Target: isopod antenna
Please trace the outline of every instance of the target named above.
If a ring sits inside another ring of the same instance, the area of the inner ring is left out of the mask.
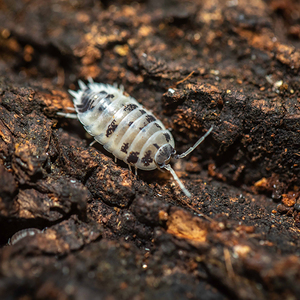
[[[175,160],[176,159],[180,159],[185,157],[193,151],[194,151],[194,149],[200,145],[208,135],[212,132],[213,128],[213,126],[211,126],[209,130],[191,147],[186,151],[183,153],[179,155],[174,155]]]
[[[169,164],[168,164],[163,167],[164,168],[170,172],[180,187],[183,192],[187,197],[191,197],[191,193],[188,191],[184,185],[180,180],[175,172]]]
[[[176,159],[180,159],[185,157],[189,154],[204,141],[205,138],[212,132],[213,128],[213,126],[211,126],[209,130],[205,133],[205,135],[200,138],[195,144],[186,151],[183,153],[179,155],[174,155],[173,157]],[[191,197],[191,193],[188,191],[184,185],[180,180],[175,172],[169,164],[165,164],[163,168],[164,168],[170,172],[180,187],[183,192],[187,197]]]

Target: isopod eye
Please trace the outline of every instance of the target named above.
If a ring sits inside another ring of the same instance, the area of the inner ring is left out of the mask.
[[[159,148],[156,153],[154,157],[154,160],[156,164],[159,168],[164,168],[164,167],[170,160],[172,155],[174,155],[176,151],[175,150],[170,144],[165,144]]]

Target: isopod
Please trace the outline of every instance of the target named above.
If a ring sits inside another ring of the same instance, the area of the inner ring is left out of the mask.
[[[24,238],[28,237],[29,236],[34,236],[34,235],[42,233],[42,231],[36,228],[28,228],[21,230],[17,232],[9,239],[8,243],[9,245],[13,245],[15,244]]]
[[[68,113],[57,113],[60,115],[73,118],[77,116],[87,132],[108,151],[113,154],[116,159],[123,160],[129,167],[134,166],[136,175],[138,169],[151,171],[157,168],[161,170],[165,169],[169,171],[187,197],[191,197],[190,193],[185,187],[169,164],[171,158],[179,159],[185,157],[195,149],[213,130],[213,126],[191,147],[185,152],[180,155],[176,154],[174,139],[172,135],[159,120],[132,97],[124,95],[124,91],[123,87],[117,88],[116,86],[100,83],[96,83],[90,78],[87,85],[79,79],[79,85],[80,89],[78,91],[68,90],[73,97],[73,102],[77,115]]]

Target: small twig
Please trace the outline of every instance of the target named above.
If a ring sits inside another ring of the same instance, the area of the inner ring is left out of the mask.
[[[170,86],[170,88],[176,88],[177,86],[178,85],[189,79],[193,74],[195,71],[192,71],[190,74],[181,80],[176,82],[174,85]]]
[[[229,249],[228,251],[228,248],[224,248],[224,256],[225,264],[229,277],[233,279],[235,276],[234,271],[232,265]]]
[[[201,213],[195,208],[184,200],[180,201],[186,206],[193,211],[200,217],[202,217],[208,221],[213,222],[214,222],[216,221],[211,218]]]

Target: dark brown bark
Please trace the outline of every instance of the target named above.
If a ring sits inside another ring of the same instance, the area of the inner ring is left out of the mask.
[[[300,51],[300,4],[296,1],[197,1],[86,1],[82,2],[66,1],[21,1],[3,0],[0,4],[0,240],[0,299],[273,299],[298,299],[300,294],[299,228],[300,224],[300,92],[299,87]],[[78,121],[60,117],[56,114],[73,105],[67,89],[77,89],[77,79],[86,80],[90,75],[98,82],[124,84],[125,91],[155,113],[173,133],[178,154],[186,150],[213,124],[214,131],[190,156],[174,164],[177,173],[193,196],[188,200],[166,172],[140,172],[137,177],[130,173],[125,164],[117,161],[99,145],[88,147],[91,140]],[[37,228],[41,230],[19,232],[9,245],[9,238],[24,228]]]

